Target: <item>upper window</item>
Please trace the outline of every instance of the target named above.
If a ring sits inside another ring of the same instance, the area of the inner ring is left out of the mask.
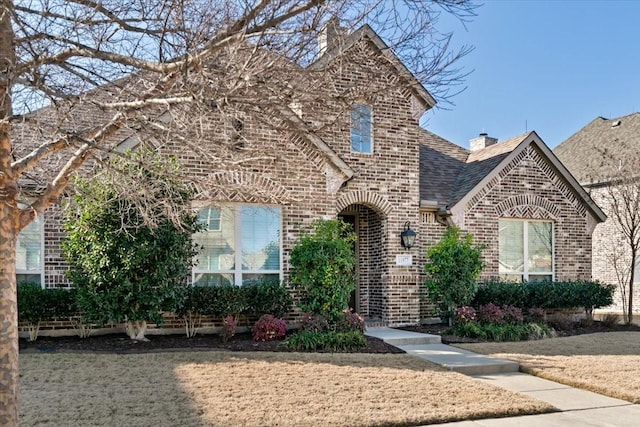
[[[28,281],[42,284],[43,266],[43,222],[39,216],[21,231],[17,239],[16,250],[16,282]]]
[[[281,210],[275,207],[251,205],[224,205],[220,207],[207,207],[200,209],[198,216],[202,224],[206,226],[205,230],[194,235],[194,242],[204,247],[197,257],[197,263],[193,270],[194,274],[193,281],[195,285],[244,285],[267,280],[281,281],[281,243],[280,238]],[[217,217],[217,229],[212,226],[215,222],[210,220]],[[217,212],[212,217],[211,212]]]
[[[372,130],[372,108],[368,105],[359,103],[355,103],[352,105],[351,116],[351,127],[350,131],[351,147],[351,151],[355,153],[360,153],[369,154],[373,153]]]
[[[553,230],[553,223],[549,221],[504,219],[499,221],[499,273],[501,277],[510,280],[538,281],[553,280],[554,271]]]

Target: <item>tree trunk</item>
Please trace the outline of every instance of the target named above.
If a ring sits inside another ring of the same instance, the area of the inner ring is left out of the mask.
[[[143,341],[149,341],[145,336],[147,325],[146,321],[133,321],[129,320],[126,327],[127,333],[132,340]]]
[[[635,275],[635,271],[637,259],[637,247],[633,244],[633,240],[632,238],[631,251],[631,262],[629,280],[629,289],[627,310],[626,321],[627,324],[631,324],[633,321],[633,298]]]
[[[18,328],[15,262],[16,228],[16,211],[9,206],[6,200],[0,197],[0,314],[1,318],[0,325],[0,426],[14,427],[18,425],[18,389],[19,385],[18,366]],[[0,186],[0,194],[4,189]]]
[[[12,113],[12,109],[10,93],[15,63],[14,36],[11,24],[12,1],[2,0],[0,4],[0,426],[13,427],[18,425],[18,392],[19,386],[17,296],[15,264],[17,235],[19,231],[19,218],[20,212],[16,204],[18,186],[11,167],[12,155],[9,120]]]

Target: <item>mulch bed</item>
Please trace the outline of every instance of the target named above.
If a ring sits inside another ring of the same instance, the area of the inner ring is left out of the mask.
[[[591,325],[587,325],[577,322],[562,330],[556,330],[556,335],[559,337],[605,332],[617,332],[640,331],[640,325],[634,324],[627,325],[623,324],[617,324],[607,327],[599,321],[594,321]],[[433,325],[423,325],[403,327],[402,329],[416,332],[440,335],[444,344],[467,343],[485,342],[477,339],[447,335],[445,332],[448,326],[444,324],[435,324]]]
[[[20,339],[20,352],[87,352],[124,354],[166,351],[193,351],[204,350],[239,351],[255,351],[290,352],[281,341],[255,342],[249,333],[242,333],[234,336],[226,343],[221,342],[217,335],[198,335],[189,339],[184,335],[149,335],[149,342],[131,340],[125,334],[114,334],[94,336],[83,339],[76,336],[64,337],[40,337],[34,342],[28,342],[24,339]],[[567,336],[603,332],[632,331],[640,331],[640,325],[629,325],[617,324],[606,328],[599,320],[588,326],[576,322],[573,328],[557,331],[557,336]],[[475,339],[459,337],[443,334],[449,326],[442,324],[409,326],[401,329],[430,334],[441,335],[443,344],[483,342]],[[376,338],[366,337],[367,347],[352,353],[403,353],[405,352]]]
[[[249,333],[242,333],[234,336],[223,344],[217,335],[198,335],[189,339],[184,335],[148,335],[149,342],[130,340],[125,334],[115,334],[92,336],[82,339],[76,336],[64,337],[49,337],[41,336],[34,342],[28,342],[24,339],[20,339],[20,352],[87,352],[124,354],[166,351],[197,351],[201,350],[214,351],[256,351],[289,352],[290,350],[284,346],[282,341],[255,342]],[[381,340],[366,336],[367,347],[351,353],[404,353],[404,351],[385,343]]]

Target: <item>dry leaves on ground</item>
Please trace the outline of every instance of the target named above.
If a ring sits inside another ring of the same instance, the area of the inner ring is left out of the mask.
[[[547,404],[491,386],[406,355],[374,354],[328,354],[203,352],[118,355],[108,354],[21,354],[21,426],[175,426],[331,426],[416,425],[455,420],[546,412],[553,409]]]
[[[521,370],[544,378],[640,404],[640,332],[609,332],[548,339],[537,341],[496,343],[458,344],[456,346],[475,352],[518,361],[521,365]]]

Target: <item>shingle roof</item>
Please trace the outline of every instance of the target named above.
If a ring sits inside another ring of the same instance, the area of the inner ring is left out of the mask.
[[[508,155],[526,139],[528,138],[531,132],[508,139],[480,150],[469,153],[466,163],[461,170],[451,192],[451,197],[449,201],[450,206],[454,205],[459,201],[498,166]]]
[[[420,146],[420,196],[421,200],[431,200],[438,201],[443,207],[447,205],[450,197],[450,192],[458,176],[460,170],[464,165],[469,152],[465,149],[448,141],[441,137],[428,131],[421,129],[423,137]]]
[[[556,147],[553,152],[564,164],[579,182],[584,183],[602,180],[612,176],[617,172],[618,165],[616,161],[607,161],[606,157],[610,156],[609,160],[625,160],[631,158],[637,158],[640,145],[640,113],[634,113],[626,116],[610,119],[598,117]]]

